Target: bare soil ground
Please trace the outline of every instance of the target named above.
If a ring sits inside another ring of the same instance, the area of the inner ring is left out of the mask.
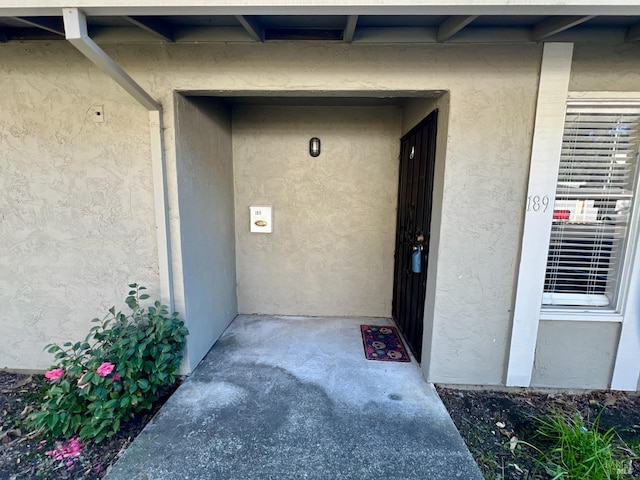
[[[637,455],[640,444],[640,396],[636,394],[601,392],[578,394],[509,393],[450,389],[437,387],[438,392],[467,445],[487,480],[504,479],[546,479],[551,478],[537,460],[539,452],[518,440],[539,446],[541,441],[536,432],[539,418],[553,412],[563,412],[573,415],[578,412],[592,421],[600,414],[600,429],[605,431],[613,427],[619,436],[618,445],[626,451],[621,452],[629,458],[629,478],[640,479],[640,460]],[[630,446],[634,447],[635,453],[631,450]]]
[[[118,433],[98,444],[88,442],[83,446],[80,456],[58,461],[45,454],[55,446],[52,442],[43,443],[41,438],[26,430],[23,424],[24,419],[43,397],[43,389],[48,381],[41,375],[20,375],[0,371],[0,480],[42,479],[79,480],[95,480],[103,478],[107,472],[155,413],[177,387],[179,383],[161,390],[161,397],[156,401],[152,410],[137,415],[123,425]]]

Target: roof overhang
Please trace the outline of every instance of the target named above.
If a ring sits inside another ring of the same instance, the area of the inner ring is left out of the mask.
[[[81,8],[88,16],[153,15],[341,15],[359,14],[374,15],[585,15],[640,15],[640,4],[635,0],[509,0],[380,0],[376,1],[366,0],[246,0],[242,1],[218,0],[138,0],[134,1],[122,0],[2,0],[0,4],[0,15],[19,16],[35,15],[40,16],[57,15],[63,7]]]
[[[12,40],[63,40],[62,8],[77,8],[87,16],[89,33],[96,42],[109,43],[193,43],[212,42],[245,43],[271,41],[311,40],[336,41],[358,44],[428,43],[525,43],[549,41],[616,43],[640,41],[640,3],[636,0],[387,0],[217,0],[0,0],[0,42]]]

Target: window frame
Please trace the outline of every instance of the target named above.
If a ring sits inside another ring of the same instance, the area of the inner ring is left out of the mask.
[[[630,288],[631,275],[637,248],[637,243],[629,240],[634,238],[638,239],[638,232],[640,220],[640,149],[636,154],[637,165],[635,175],[635,185],[631,210],[627,225],[627,233],[622,250],[623,263],[619,273],[619,282],[613,304],[607,306],[587,305],[556,305],[541,303],[540,320],[556,320],[601,321],[622,322]],[[612,108],[612,107],[640,109],[640,94],[632,94],[620,92],[568,92],[565,111],[572,107],[580,106],[597,108],[599,107]],[[558,173],[555,174],[554,197],[555,201]],[[551,241],[550,238],[547,242],[547,248],[549,248]],[[583,294],[570,294],[579,297]],[[543,293],[543,298],[549,293]]]
[[[555,200],[557,177],[557,167],[559,163],[567,101],[605,102],[611,104],[640,103],[640,91],[628,92],[569,92],[569,79],[571,71],[572,44],[544,43],[532,145],[529,181],[523,200],[523,228],[520,263],[517,271],[510,343],[505,383],[509,387],[530,387],[534,364],[538,329],[540,321],[618,322],[621,326],[618,347],[613,354],[615,359],[610,385],[613,390],[636,391],[640,374],[640,294],[632,294],[640,291],[640,247],[637,247],[640,219],[631,224],[628,238],[632,239],[633,251],[629,251],[625,265],[625,273],[628,277],[626,287],[620,298],[620,313],[595,312],[584,309],[542,311],[542,296],[553,211],[543,214],[526,211],[527,198],[532,195],[546,195]],[[640,194],[635,195],[634,215],[640,216]]]

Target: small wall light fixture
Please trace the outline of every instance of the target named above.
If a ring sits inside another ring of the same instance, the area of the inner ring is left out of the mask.
[[[318,157],[320,155],[321,149],[321,143],[319,138],[315,137],[314,137],[310,139],[309,144],[309,152],[310,156],[314,157]]]

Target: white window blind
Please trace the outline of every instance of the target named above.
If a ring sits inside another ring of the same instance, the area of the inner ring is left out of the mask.
[[[640,122],[640,107],[580,105],[568,105],[566,114],[562,150],[558,174],[553,219],[544,288],[543,306],[583,306],[613,309],[616,305],[627,247],[627,241],[638,174],[638,153]]]

